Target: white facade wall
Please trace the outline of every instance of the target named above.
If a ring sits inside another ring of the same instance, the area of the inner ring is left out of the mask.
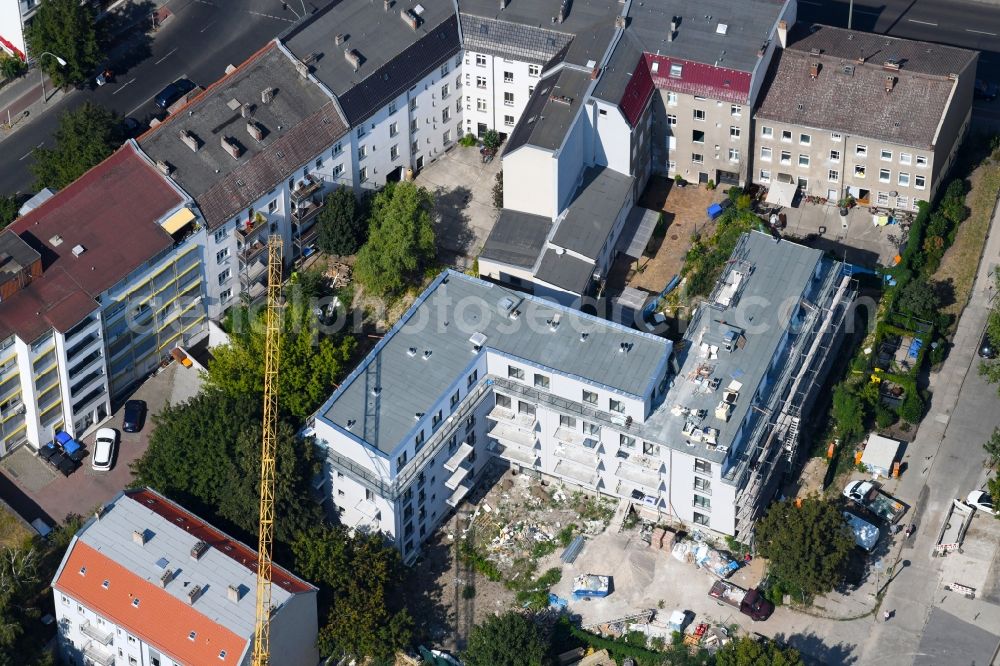
[[[67,335],[56,332],[57,349],[66,362],[59,364],[59,380],[62,393],[67,431],[74,436],[82,436],[103,422],[111,413],[109,380],[103,358],[85,361],[93,352],[104,349],[104,339],[100,313],[95,311],[76,329],[71,329]],[[81,362],[86,364],[77,368]],[[90,342],[86,341],[91,338],[95,339]]]
[[[531,146],[525,146],[503,157],[504,187],[504,208],[543,216],[554,219],[558,213],[557,206],[557,157],[549,151]]]
[[[591,158],[586,149],[590,127],[586,121],[584,112],[576,116],[573,126],[567,134],[557,156],[557,213],[562,211],[568,207],[582,181],[584,169],[592,164]],[[628,141],[626,133],[624,137],[627,152]],[[627,168],[623,173],[629,173]]]
[[[609,104],[601,100],[594,99],[593,104],[588,107],[587,118],[594,136],[592,163],[605,166],[623,174],[631,173],[630,137],[632,129],[616,105]]]
[[[465,132],[481,137],[483,128],[494,129],[504,135],[509,135],[520,120],[531,94],[540,78],[541,66],[467,50],[464,54],[463,82],[463,102],[465,110]]]

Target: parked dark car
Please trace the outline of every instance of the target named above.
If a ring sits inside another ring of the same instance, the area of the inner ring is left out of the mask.
[[[978,351],[979,356],[985,359],[996,359],[997,353],[995,346],[990,339],[988,331],[984,330],[981,339]]]
[[[989,101],[995,100],[1000,92],[1000,87],[997,83],[985,81],[981,79],[976,79],[974,87],[974,98]]]
[[[187,79],[180,79],[168,85],[155,96],[155,104],[160,108],[165,110],[184,95],[195,88],[195,84]]]
[[[141,400],[129,400],[124,404],[123,421],[122,428],[124,432],[133,433],[141,431],[146,417],[147,409],[146,403]]]

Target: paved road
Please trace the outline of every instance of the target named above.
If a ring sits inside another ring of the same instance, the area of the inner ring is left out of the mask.
[[[133,116],[143,121],[154,112],[152,98],[165,84],[184,76],[204,87],[223,76],[227,64],[237,65],[297,20],[293,10],[284,10],[279,0],[170,0],[164,5],[174,14],[154,35],[149,56],[125,71],[116,70],[117,81],[99,88],[76,91],[52,103],[46,112],[3,141],[0,151],[0,193],[29,192],[33,178],[28,169],[32,160],[31,153],[39,145],[49,145],[61,112],[75,108],[88,100],[114,110],[125,116]],[[141,42],[141,32],[133,36],[133,46]]]

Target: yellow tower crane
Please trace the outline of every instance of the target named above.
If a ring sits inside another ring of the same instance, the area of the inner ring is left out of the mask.
[[[276,447],[279,349],[280,345],[280,302],[282,263],[282,237],[276,234],[270,236],[268,243],[268,271],[265,345],[264,350],[263,426],[261,460],[258,557],[256,602],[256,617],[253,660],[253,666],[268,666],[270,662],[269,640],[271,605],[272,563],[272,550],[274,527],[274,495],[276,468]]]

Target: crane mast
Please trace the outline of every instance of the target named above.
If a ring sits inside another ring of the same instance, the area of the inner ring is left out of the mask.
[[[258,558],[256,601],[256,619],[253,658],[253,666],[268,666],[270,662],[269,636],[270,628],[272,569],[272,553],[275,505],[274,496],[276,465],[276,447],[279,349],[280,345],[280,302],[282,259],[282,237],[276,234],[270,236],[268,243],[268,273],[265,327],[262,442],[261,459]]]

